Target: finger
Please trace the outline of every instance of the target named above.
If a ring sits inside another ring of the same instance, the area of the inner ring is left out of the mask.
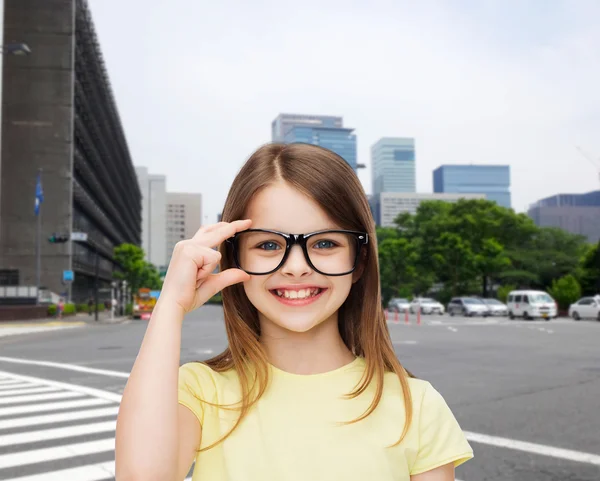
[[[210,262],[203,265],[198,271],[197,276],[197,280],[200,280],[205,278],[213,272],[215,271],[215,270],[219,265],[219,261],[214,261],[216,262]]]
[[[196,232],[192,238],[193,239],[195,239],[203,234],[207,232],[210,232],[223,225],[228,224],[225,222],[219,222],[215,224],[208,224],[203,226]]]
[[[199,299],[208,299],[225,288],[234,284],[246,281],[250,279],[250,275],[239,269],[231,268],[211,276],[202,284],[198,290],[197,295]]]
[[[211,247],[215,247],[221,244],[222,242],[231,237],[236,233],[248,229],[250,226],[252,221],[248,219],[244,220],[238,220],[221,226],[212,231],[205,233],[201,236],[199,236],[198,240],[203,245]]]
[[[201,269],[205,264],[218,263],[221,258],[220,252],[199,244],[199,243],[188,240],[177,244],[175,256],[178,258],[182,257],[186,257],[192,260],[196,265],[198,269]]]

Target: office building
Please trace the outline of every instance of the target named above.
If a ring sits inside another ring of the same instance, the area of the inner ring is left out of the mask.
[[[324,147],[336,153],[346,160],[353,169],[357,170],[357,151],[356,136],[353,129],[344,127],[342,117],[308,115],[290,114],[280,114],[272,123],[272,138],[273,142],[292,143],[307,143]]]
[[[528,214],[538,227],[557,227],[574,234],[585,236],[590,243],[596,243],[600,241],[600,191],[593,191],[585,194],[559,194],[538,201],[529,208]]]
[[[179,241],[192,238],[196,234],[202,223],[202,195],[191,193],[167,193],[166,235],[166,254],[167,264],[169,263],[175,246]]]
[[[376,224],[382,227],[395,227],[395,220],[399,214],[404,213],[416,214],[419,205],[424,201],[435,201],[456,202],[460,199],[485,199],[485,194],[473,194],[419,193],[401,193],[385,192],[378,195],[379,199],[371,206],[376,205],[377,209],[374,213]]]
[[[374,195],[386,192],[403,192],[414,193],[416,189],[415,148],[415,143],[413,138],[401,138],[383,137],[371,147],[372,191]]]
[[[136,167],[136,171],[138,182],[142,197],[142,247],[146,255],[146,260],[160,269],[164,267],[167,263],[166,248],[167,242],[165,234],[167,228],[166,219],[167,205],[166,182],[166,176],[153,174],[149,174],[147,167]]]
[[[2,116],[0,189],[0,275],[3,285],[35,286],[37,281],[35,195],[38,169],[42,169],[43,201],[41,205],[41,286],[55,293],[71,295],[73,301],[83,302],[93,294],[96,276],[103,297],[110,296],[110,285],[116,265],[113,260],[113,249],[121,243],[141,243],[141,197],[127,143],[86,0],[39,1],[29,0],[4,0],[4,44],[17,40],[27,43],[32,53],[27,56],[6,56],[3,60]],[[47,239],[54,233],[69,237],[74,232],[88,233],[88,242],[49,243]],[[74,272],[74,281],[63,282],[65,272]]]
[[[484,194],[488,200],[494,201],[502,207],[511,208],[510,177],[510,166],[506,165],[442,165],[433,172],[434,193],[480,193]]]

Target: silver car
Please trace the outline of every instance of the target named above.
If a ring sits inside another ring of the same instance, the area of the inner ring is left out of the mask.
[[[490,315],[490,309],[481,299],[468,297],[461,297],[457,298],[453,298],[448,305],[448,312],[451,316],[458,315],[467,316],[465,317],[481,316],[486,317]]]
[[[496,299],[487,298],[481,300],[488,306],[491,316],[508,316],[508,309],[507,305]]]
[[[403,298],[392,298],[388,304],[388,309],[393,312],[400,312],[404,313],[410,309],[410,303],[407,299]]]

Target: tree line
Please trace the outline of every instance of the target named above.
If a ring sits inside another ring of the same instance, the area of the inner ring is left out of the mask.
[[[582,295],[600,294],[600,252],[598,243],[591,244],[582,236],[572,234],[558,228],[540,228],[525,214],[518,214],[491,201],[462,199],[455,203],[428,201],[421,203],[415,214],[403,213],[396,218],[394,227],[377,228],[383,302],[393,297],[410,297],[434,292],[439,301],[445,303],[453,296],[475,295],[504,298],[509,291],[518,288],[530,288],[549,291],[563,308]]]

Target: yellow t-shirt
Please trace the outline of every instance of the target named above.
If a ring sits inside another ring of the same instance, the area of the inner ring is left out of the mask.
[[[371,403],[374,385],[357,398],[349,399],[342,397],[352,391],[360,379],[366,364],[362,357],[345,366],[327,373],[312,375],[296,375],[271,367],[272,377],[265,393],[229,438],[216,446],[197,455],[193,481],[363,481],[408,481],[412,476],[452,462],[457,466],[473,457],[473,452],[453,414],[440,394],[426,381],[409,379],[413,403],[413,421],[407,435],[400,445],[389,447],[398,441],[404,426],[405,412],[400,382],[394,373],[385,373],[383,397],[376,410],[363,421],[341,426],[339,422],[357,419]],[[201,447],[206,447],[227,433],[239,413],[201,403],[200,399],[222,404],[235,403],[241,398],[237,375],[234,370],[218,373],[201,363],[189,363],[182,366],[179,373],[179,401],[196,415],[202,427]]]

